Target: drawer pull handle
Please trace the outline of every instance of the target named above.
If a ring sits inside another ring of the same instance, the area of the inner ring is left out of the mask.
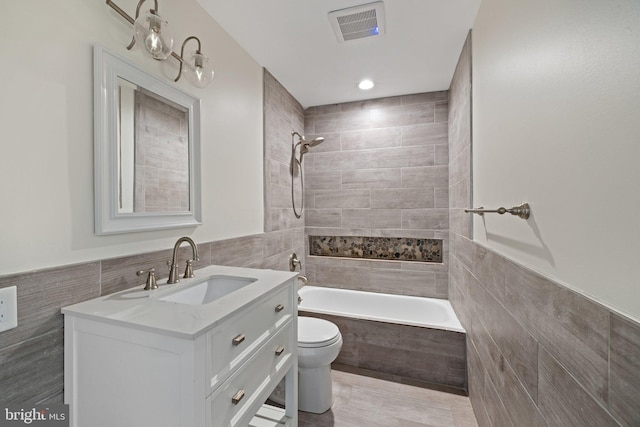
[[[275,308],[275,312],[282,312],[280,311],[284,310],[284,305],[280,304],[278,304]]]
[[[232,342],[234,346],[236,346],[242,343],[245,339],[246,338],[244,334],[240,334],[233,338]]]
[[[275,351],[276,356],[280,356],[284,351],[285,350],[284,346],[278,346]]]
[[[239,390],[233,395],[232,400],[232,402],[235,406],[236,405],[243,399],[245,395],[245,391],[243,390]]]

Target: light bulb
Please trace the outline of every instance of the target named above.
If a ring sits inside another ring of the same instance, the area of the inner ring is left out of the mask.
[[[145,39],[145,47],[154,57],[162,53],[163,46],[162,42],[157,32],[153,28]]]
[[[204,88],[210,84],[214,77],[214,72],[209,63],[209,58],[201,53],[196,51],[189,59],[186,63],[183,72],[190,83],[197,87]]]
[[[146,50],[151,54],[154,59],[161,60],[165,59],[172,53],[173,45],[173,40],[168,23],[159,15],[153,10],[147,10],[138,17],[134,23],[134,28],[136,41],[144,45]]]

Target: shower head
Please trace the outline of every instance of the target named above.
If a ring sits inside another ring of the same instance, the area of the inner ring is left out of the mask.
[[[320,144],[320,143],[324,142],[325,138],[323,137],[317,137],[310,141],[307,141],[305,136],[295,131],[292,131],[292,141],[294,136],[298,136],[298,143],[294,145],[301,145],[309,147],[313,147]]]
[[[302,135],[295,131],[292,131],[292,142],[293,152],[300,145],[300,161],[302,160],[302,156],[308,152],[310,147],[316,146],[325,141],[325,137],[317,137],[310,141],[307,141],[304,135]],[[298,142],[295,144],[293,144],[293,137],[297,135],[298,137]]]
[[[323,137],[317,137],[312,140],[313,141],[308,142],[303,142],[303,145],[307,145],[309,147],[313,147],[318,145],[324,142],[325,138]],[[304,141],[304,139],[302,140]]]
[[[303,137],[301,141],[302,144],[300,150],[301,159],[303,154],[306,154],[309,150],[309,148],[314,147],[324,142],[325,138],[323,137],[317,137],[312,140],[308,142]]]

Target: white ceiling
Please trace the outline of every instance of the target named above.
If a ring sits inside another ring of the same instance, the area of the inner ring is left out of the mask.
[[[268,69],[281,84],[305,107],[399,95],[448,89],[462,46],[479,8],[480,0],[384,0],[386,34],[342,43],[338,42],[328,17],[329,12],[371,2],[366,0],[197,0],[209,13],[260,65]],[[369,91],[358,90],[357,82],[364,78],[372,79],[377,85]]]

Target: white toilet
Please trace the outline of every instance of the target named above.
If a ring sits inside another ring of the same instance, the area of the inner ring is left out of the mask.
[[[333,403],[331,372],[331,364],[337,357],[341,349],[343,342],[341,334],[338,328],[334,323],[321,319],[309,317],[298,317],[298,364],[299,368],[298,395],[299,410],[314,413],[323,413],[330,409]]]
[[[306,412],[323,413],[330,409],[333,403],[331,372],[331,364],[337,357],[341,349],[343,341],[338,327],[333,323],[322,319],[307,317],[298,317],[298,410]],[[281,383],[271,396],[272,400],[279,403],[284,403],[284,383]]]

